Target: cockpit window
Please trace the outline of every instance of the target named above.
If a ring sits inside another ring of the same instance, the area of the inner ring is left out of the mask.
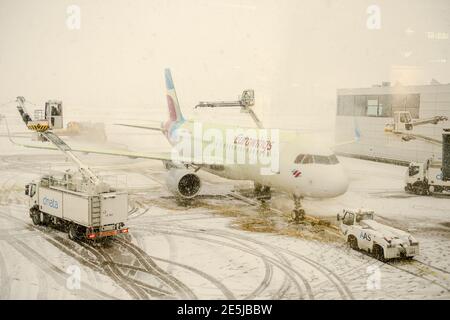
[[[336,156],[337,155],[332,154],[334,155],[329,156],[330,164],[338,164],[339,162],[339,161]]]
[[[339,162],[336,156],[336,155],[333,154],[329,156],[315,155],[311,155],[299,154],[296,158],[294,162],[296,164],[310,164],[315,163],[320,164],[331,165],[338,164]]]
[[[328,156],[324,156],[314,155],[313,158],[314,159],[314,163],[321,164],[330,164],[330,161]]]
[[[308,164],[313,163],[313,157],[310,155],[306,155],[303,159],[302,164]]]
[[[305,156],[304,154],[299,154],[296,158],[294,163],[298,164],[302,162],[302,161]]]

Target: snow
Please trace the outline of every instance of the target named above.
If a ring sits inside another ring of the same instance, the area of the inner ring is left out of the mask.
[[[43,172],[37,163],[45,163],[53,168],[66,168],[71,165],[57,154],[11,147],[6,143],[0,160],[0,299],[171,299],[175,298],[204,299],[449,299],[450,245],[450,199],[410,195],[403,193],[403,178],[406,168],[392,165],[345,158],[340,159],[347,169],[351,182],[349,191],[339,198],[322,200],[304,199],[304,205],[308,214],[332,221],[341,209],[363,207],[375,210],[375,219],[401,229],[408,230],[420,241],[421,253],[414,261],[398,261],[387,265],[365,254],[351,250],[342,242],[325,242],[271,233],[243,231],[234,226],[235,217],[225,214],[237,208],[241,214],[258,214],[258,208],[238,200],[224,197],[230,190],[250,187],[250,183],[225,180],[202,172],[204,197],[195,205],[183,207],[175,202],[164,185],[164,168],[157,162],[95,156],[83,156],[85,160],[103,174],[120,174],[130,191],[130,234],[118,242],[113,242],[104,247],[89,247],[69,240],[64,232],[32,225],[23,194],[23,185]],[[275,193],[271,202],[272,207],[288,212],[293,206],[287,195]],[[70,287],[70,270],[75,267],[81,271],[80,289]]]
[[[331,199],[325,202],[326,205],[340,205],[370,208],[375,210],[376,214],[387,219],[417,221],[418,224],[423,225],[423,218],[425,214],[429,224],[449,221],[450,215],[450,202],[448,198],[441,198],[411,195],[404,192],[404,177],[407,169],[406,167],[347,158],[340,158],[348,172],[351,182],[350,190],[343,196],[336,199]]]

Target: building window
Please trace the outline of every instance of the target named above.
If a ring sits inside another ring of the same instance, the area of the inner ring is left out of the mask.
[[[378,101],[377,99],[375,100],[367,100],[367,116],[378,116]]]
[[[383,106],[380,104],[378,99],[368,99],[367,102],[367,116],[377,117],[381,117],[382,116]]]
[[[420,101],[420,94],[385,94],[383,95],[338,95],[337,104],[337,115],[342,116],[383,117],[392,117],[396,111],[409,111],[414,119],[419,117]]]

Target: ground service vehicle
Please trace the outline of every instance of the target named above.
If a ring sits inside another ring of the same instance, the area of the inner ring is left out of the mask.
[[[404,231],[385,225],[373,220],[374,212],[370,210],[365,210],[357,209],[351,210],[343,209],[342,216],[338,213],[337,219],[340,223],[340,229],[352,249],[366,251],[381,261],[394,258],[411,258],[419,254],[419,243],[412,235]]]
[[[409,111],[399,111],[394,113],[394,122],[386,124],[385,128],[385,132],[394,134],[400,137],[404,141],[409,141],[417,139],[438,146],[442,146],[442,161],[434,158],[427,159],[424,163],[415,162],[411,162],[408,167],[405,177],[405,191],[421,195],[439,194],[444,195],[450,195],[450,129],[443,129],[442,140],[414,132],[414,128],[421,125],[430,124],[437,124],[449,119],[445,116],[436,116],[428,118],[417,119],[413,119]]]
[[[405,191],[423,195],[434,194],[450,195],[450,129],[444,129],[442,143],[442,161],[438,161],[434,159],[429,159],[424,163],[420,163],[414,162],[410,163],[405,178]]]
[[[128,215],[128,198],[127,193],[113,190],[106,184],[102,183],[101,188],[97,187],[95,192],[89,188],[89,184],[82,177],[66,172],[60,176],[52,175],[45,175],[36,182],[32,182],[26,185],[25,193],[29,198],[30,217],[35,225],[52,225],[61,227],[69,232],[69,239],[98,239],[117,235],[123,233],[128,233],[125,223]]]
[[[46,175],[40,178],[38,182],[32,182],[26,185],[25,193],[29,198],[30,217],[36,225],[42,224],[59,226],[67,230],[71,239],[97,239],[114,236],[121,233],[128,233],[128,229],[124,227],[128,216],[128,194],[124,192],[118,192],[104,182],[85,164],[74,154],[72,149],[57,135],[52,131],[55,123],[61,124],[62,118],[53,119],[47,115],[62,117],[62,106],[60,102],[52,102],[47,105],[45,118],[38,116],[37,120],[33,120],[25,108],[25,101],[24,97],[17,97],[18,104],[17,108],[23,120],[28,128],[34,131],[41,137],[40,141],[50,141],[56,149],[60,151],[77,165],[78,172],[67,171],[60,175]],[[51,110],[61,111],[59,115]]]

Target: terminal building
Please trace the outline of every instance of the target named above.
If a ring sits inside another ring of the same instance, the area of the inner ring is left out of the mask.
[[[384,131],[385,125],[393,122],[394,111],[409,111],[413,119],[422,119],[437,116],[446,116],[450,120],[450,84],[439,84],[434,81],[429,85],[405,86],[386,83],[368,88],[342,89],[337,89],[336,141],[348,141],[355,137],[355,127],[360,135],[359,141],[338,146],[335,151],[339,154],[365,159],[405,164],[414,161],[421,162],[431,157],[442,160],[442,147],[418,139],[404,141],[397,136]],[[434,139],[442,140],[442,133],[444,128],[450,128],[450,121],[445,121],[437,124],[427,124],[415,127],[412,133],[428,136]]]

